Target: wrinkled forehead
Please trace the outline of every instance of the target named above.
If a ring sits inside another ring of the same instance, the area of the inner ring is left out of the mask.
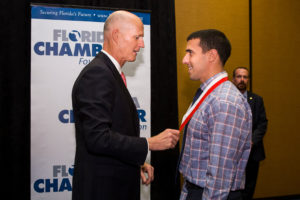
[[[140,35],[144,33],[144,27],[142,22],[137,20],[124,20],[126,21],[121,21],[116,28],[118,28],[120,31],[133,32],[136,34]]]
[[[238,68],[240,69],[236,69],[235,74],[235,76],[248,76],[249,73],[248,72],[246,69]]]
[[[124,18],[126,19],[121,19],[115,22],[115,25],[114,23],[113,27],[118,29],[122,31],[123,30],[127,30],[125,31],[132,30],[139,31],[143,31],[144,27],[143,28],[143,24],[139,18],[126,18],[128,19]]]

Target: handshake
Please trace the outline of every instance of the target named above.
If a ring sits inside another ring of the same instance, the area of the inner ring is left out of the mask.
[[[171,129],[167,129],[165,130],[159,134],[150,138],[148,138],[149,150],[155,151],[160,150],[164,150],[174,148],[179,140],[180,134],[179,130]]]

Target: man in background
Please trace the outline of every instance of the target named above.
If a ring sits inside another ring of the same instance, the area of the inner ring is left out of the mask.
[[[251,108],[252,114],[252,146],[251,151],[247,165],[246,170],[246,180],[245,189],[242,191],[243,195],[243,199],[248,200],[252,200],[257,180],[259,167],[259,162],[265,159],[265,154],[263,142],[263,138],[266,132],[268,120],[267,121],[264,105],[263,98],[258,95],[246,90],[249,82],[249,72],[247,68],[243,67],[237,67],[233,72],[233,79],[232,81],[247,100]]]
[[[80,73],[73,87],[72,96],[72,100],[74,113],[76,134],[76,149],[73,182],[72,200],[140,200],[140,181],[142,177],[142,183],[149,185],[154,178],[154,171],[153,167],[145,162],[147,156],[148,150],[162,150],[174,148],[179,138],[179,130],[167,129],[161,133],[151,138],[139,138],[140,131],[139,120],[136,108],[131,96],[126,86],[126,81],[122,68],[126,62],[131,62],[135,61],[140,48],[144,48],[144,42],[143,38],[144,34],[143,23],[136,15],[126,11],[116,11],[109,16],[106,21],[104,27],[104,38],[103,49]]]

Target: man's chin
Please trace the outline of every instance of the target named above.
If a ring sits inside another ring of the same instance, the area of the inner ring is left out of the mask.
[[[244,87],[240,88],[242,87],[239,87],[238,90],[242,92],[246,91],[246,88]]]
[[[238,85],[238,89],[241,90],[245,90],[246,88],[246,86],[244,85]]]
[[[190,80],[195,81],[199,81],[201,79],[191,76],[190,74],[189,78],[190,76]]]
[[[134,62],[136,59],[136,57],[128,59],[128,62]]]

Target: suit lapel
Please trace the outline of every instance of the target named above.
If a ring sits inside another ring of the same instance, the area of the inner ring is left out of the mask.
[[[102,58],[104,60],[108,67],[112,72],[112,73],[116,80],[118,85],[120,85],[121,89],[121,91],[125,94],[128,104],[130,107],[131,114],[133,118],[134,127],[137,127],[137,132],[139,135],[139,126],[136,126],[136,123],[139,124],[139,121],[137,112],[136,107],[128,90],[124,83],[122,78],[118,71],[112,62],[107,55],[106,55],[102,52],[100,52],[97,56],[98,58]]]
[[[97,58],[104,60],[108,67],[112,72],[113,75],[117,81],[118,84],[120,85],[124,85],[121,77],[118,71],[110,59],[102,52],[100,52],[97,56]]]
[[[254,102],[254,98],[251,92],[248,91],[247,100],[251,108],[251,110],[253,110]]]
[[[102,52],[101,52],[96,56],[102,57],[105,61],[105,62],[110,70],[111,70],[113,75],[117,81],[118,85],[120,85],[121,88],[124,93],[126,93],[127,98],[131,99],[132,102],[131,94],[130,96],[130,94],[122,79],[122,78],[118,71],[110,59]]]

